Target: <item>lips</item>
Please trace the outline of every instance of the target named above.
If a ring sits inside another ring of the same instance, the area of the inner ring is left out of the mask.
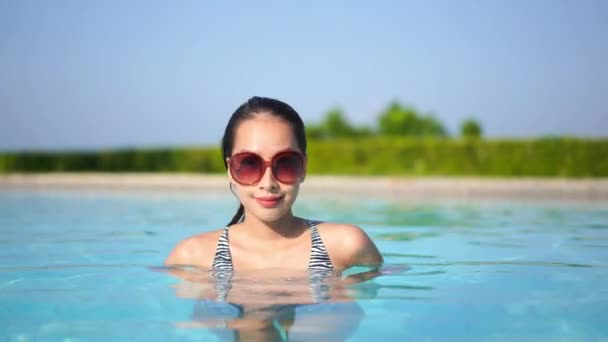
[[[276,207],[283,197],[281,196],[277,197],[275,196],[271,196],[267,197],[257,197],[255,198],[258,203],[262,206],[266,208],[271,208]]]

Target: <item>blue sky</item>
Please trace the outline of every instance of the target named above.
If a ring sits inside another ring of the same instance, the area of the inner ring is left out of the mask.
[[[0,150],[47,149],[87,149],[150,146],[210,145],[218,143],[229,116],[239,104],[254,95],[274,97],[286,101],[298,110],[306,122],[318,122],[329,108],[340,105],[353,123],[371,125],[390,101],[396,100],[435,115],[455,134],[462,119],[473,116],[481,122],[488,137],[520,137],[553,135],[608,136],[608,1],[569,1],[492,1],[319,1],[307,2],[267,1],[255,2],[217,1],[0,1]]]

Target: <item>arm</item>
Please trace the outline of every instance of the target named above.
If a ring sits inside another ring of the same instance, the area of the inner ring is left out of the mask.
[[[167,266],[193,266],[206,269],[212,267],[213,259],[215,254],[216,244],[222,230],[217,230],[192,236],[178,243],[167,257],[164,263]]]
[[[195,244],[192,238],[189,238],[178,243],[170,253],[166,259],[164,263],[167,266],[192,265],[191,262],[194,259],[193,256],[195,248],[194,244]]]
[[[190,298],[215,298],[216,294],[209,279],[209,269],[212,263],[214,249],[209,245],[215,237],[213,232],[200,234],[183,240],[177,244],[167,257],[164,263],[169,273],[183,280],[174,285],[176,293],[179,297]]]
[[[337,239],[339,242],[336,250],[338,254],[336,259],[339,261],[339,268],[346,269],[355,266],[363,266],[378,269],[383,263],[383,258],[375,244],[363,230],[359,226],[341,224],[337,226],[334,233],[337,234]]]

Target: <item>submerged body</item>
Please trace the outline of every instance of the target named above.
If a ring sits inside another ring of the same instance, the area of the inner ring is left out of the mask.
[[[189,319],[178,324],[179,328],[207,328],[223,340],[283,341],[292,340],[324,340],[341,341],[352,335],[366,314],[354,299],[354,290],[344,278],[330,271],[312,270],[303,272],[267,269],[263,272],[208,271],[190,269],[182,273],[189,273],[190,280],[184,280],[174,285],[178,297],[194,300]]]

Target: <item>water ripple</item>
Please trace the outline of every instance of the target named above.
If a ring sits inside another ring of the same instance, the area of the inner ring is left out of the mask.
[[[78,269],[83,268],[87,269],[92,268],[127,268],[138,267],[136,268],[146,267],[145,265],[133,264],[76,264],[72,265],[66,264],[68,265],[52,265],[30,266],[22,266],[4,267],[0,267],[0,272],[22,271],[35,270],[48,270],[71,269]]]
[[[391,253],[383,253],[383,256],[388,257],[395,258],[418,258],[433,259],[438,257],[430,255],[411,254]]]
[[[481,266],[504,265],[529,266],[538,266],[561,267],[580,267],[585,268],[598,267],[598,265],[592,266],[593,265],[570,263],[551,262],[537,261],[458,261],[456,262],[428,263],[412,263],[409,265],[422,266]]]

